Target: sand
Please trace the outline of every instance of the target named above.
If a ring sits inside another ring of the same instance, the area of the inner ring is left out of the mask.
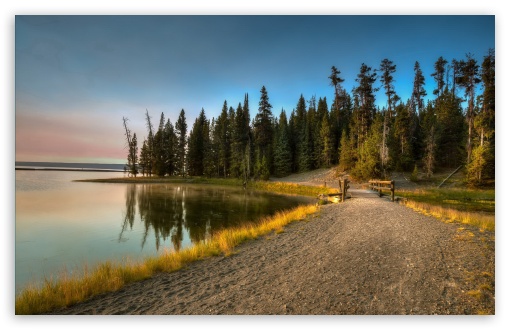
[[[232,256],[215,257],[193,263],[189,267],[173,273],[161,273],[150,279],[129,285],[119,291],[102,295],[68,308],[56,311],[52,314],[145,314],[198,315],[238,314],[243,315],[292,314],[296,315],[362,314],[495,314],[494,286],[495,262],[494,233],[484,232],[469,226],[443,222],[421,214],[361,189],[350,188],[352,198],[343,203],[323,205],[318,213],[305,220],[288,225],[283,233],[275,233],[240,245]],[[319,184],[329,172],[324,172],[314,183]]]

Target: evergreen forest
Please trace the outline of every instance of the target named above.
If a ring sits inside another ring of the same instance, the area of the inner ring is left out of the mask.
[[[419,62],[415,62],[411,97],[405,101],[399,97],[393,76],[398,67],[390,60],[385,59],[375,68],[362,64],[357,75],[355,87],[349,92],[343,86],[344,80],[339,69],[332,65],[329,75],[324,74],[332,89],[332,101],[328,102],[326,96],[306,100],[302,95],[296,98],[296,106],[287,117],[286,110],[274,111],[267,88],[261,87],[257,111],[248,108],[248,94],[236,106],[223,103],[221,114],[216,118],[208,118],[203,108],[188,130],[184,108],[174,124],[161,113],[157,127],[146,109],[146,138],[138,144],[136,133],[130,131],[127,118],[123,118],[128,154],[126,167],[131,176],[197,176],[262,180],[327,167],[337,167],[340,172],[347,172],[353,179],[361,181],[373,178],[389,178],[393,171],[420,172],[427,178],[439,169],[453,169],[465,166],[466,182],[473,186],[493,186],[495,181],[495,51],[490,48],[480,64],[469,52],[464,59],[448,61],[442,57],[438,58],[431,73],[422,72]],[[385,97],[383,108],[377,107],[375,95],[381,88]],[[434,87],[433,95],[427,95],[424,87],[426,79],[433,79]]]

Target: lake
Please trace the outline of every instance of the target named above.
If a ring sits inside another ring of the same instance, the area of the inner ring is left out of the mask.
[[[216,231],[259,219],[263,216],[273,214],[278,211],[313,202],[311,198],[285,196],[235,187],[191,184],[145,184],[72,182],[75,180],[101,178],[123,177],[124,173],[107,172],[16,170],[15,276],[17,293],[29,283],[38,284],[45,278],[53,278],[64,271],[72,273],[104,261],[134,261],[166,251],[179,250],[208,238]]]

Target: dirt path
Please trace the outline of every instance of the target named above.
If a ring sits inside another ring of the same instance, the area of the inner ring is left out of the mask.
[[[195,263],[183,270],[169,274],[160,274],[151,279],[130,285],[118,292],[103,295],[54,314],[375,314],[495,314],[494,291],[494,234],[454,224],[447,224],[365,191],[352,188],[352,199],[344,203],[321,206],[321,212],[307,220],[291,224],[282,234],[274,234],[243,244],[231,257],[217,257]]]

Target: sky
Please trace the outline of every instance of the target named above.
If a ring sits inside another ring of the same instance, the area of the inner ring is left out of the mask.
[[[15,20],[15,97],[16,161],[49,161],[125,163],[126,153],[122,117],[128,117],[131,131],[136,133],[140,144],[147,135],[144,116],[147,110],[154,126],[158,126],[161,113],[174,124],[181,109],[185,110],[189,132],[202,107],[209,119],[219,115],[224,102],[235,108],[248,92],[251,117],[256,116],[261,87],[265,86],[276,117],[283,109],[289,114],[295,108],[301,93],[305,99],[325,97],[330,107],[334,92],[328,77],[334,64],[340,71],[344,88],[351,92],[362,62],[376,70],[385,57],[396,64],[395,87],[397,93],[405,102],[410,96],[414,74],[414,63],[418,61],[425,76],[428,97],[433,97],[434,82],[432,76],[434,62],[441,56],[448,60],[462,59],[471,52],[480,64],[490,48],[495,48],[495,15],[230,15],[226,16],[210,15],[115,15],[16,15]],[[377,105],[385,107],[385,98],[382,89],[377,95]]]

